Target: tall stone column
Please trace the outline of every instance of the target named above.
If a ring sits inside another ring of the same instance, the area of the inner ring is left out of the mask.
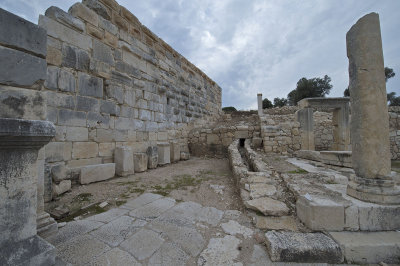
[[[297,120],[300,124],[301,136],[301,149],[304,150],[315,150],[314,130],[313,125],[313,109],[311,108],[304,108],[297,111],[296,112]]]
[[[39,149],[49,142],[55,134],[55,130],[54,125],[50,122],[44,121],[0,118],[0,229],[0,265],[53,265],[55,262],[55,248],[51,245],[36,235],[37,203],[37,190],[38,174],[37,161]]]
[[[260,93],[258,94],[257,95],[258,111],[258,115],[261,116],[263,115],[263,109],[262,98],[262,94]]]
[[[400,203],[400,191],[390,176],[391,169],[389,139],[388,109],[387,105],[383,55],[379,17],[377,13],[371,13],[361,18],[349,31],[346,36],[347,44],[347,55],[349,59],[350,97],[352,112],[351,126],[352,148],[352,163],[355,173],[347,188],[347,194],[360,200],[377,203],[390,204]]]

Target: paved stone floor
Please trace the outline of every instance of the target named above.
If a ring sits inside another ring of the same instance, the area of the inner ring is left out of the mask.
[[[59,258],[73,265],[290,265],[281,263],[275,264],[271,262],[262,243],[262,238],[256,241],[260,234],[251,224],[250,219],[237,210],[228,210],[222,211],[212,207],[208,207],[192,202],[177,202],[171,198],[163,197],[157,194],[146,193],[117,208],[108,211],[85,219],[71,222],[59,230],[58,234],[46,239],[56,246]]]

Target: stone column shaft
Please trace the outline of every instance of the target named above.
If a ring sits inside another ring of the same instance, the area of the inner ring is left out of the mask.
[[[260,93],[258,94],[257,95],[258,111],[258,115],[261,116],[263,115],[263,109],[262,98],[262,94]]]
[[[400,203],[400,192],[390,176],[391,168],[389,138],[389,128],[383,54],[379,18],[378,14],[372,13],[361,18],[349,31],[346,36],[347,44],[347,55],[349,59],[350,93],[350,98],[352,110],[351,128],[352,144],[352,163],[355,174],[348,186],[347,193],[351,196],[365,201],[390,204]]]

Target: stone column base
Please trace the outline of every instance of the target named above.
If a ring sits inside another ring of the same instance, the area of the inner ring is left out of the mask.
[[[56,251],[55,247],[38,236],[36,235],[30,238],[16,242],[8,243],[1,247],[0,265],[29,265],[46,266],[55,264]]]
[[[395,183],[391,177],[389,177],[378,179],[361,178],[353,175],[350,178],[347,188],[347,195],[353,197],[362,201],[370,202],[380,204],[400,204],[400,187],[396,186]]]
[[[38,214],[37,221],[37,234],[42,237],[45,238],[49,237],[49,236],[57,234],[58,230],[58,224],[48,213],[44,212],[40,214]]]

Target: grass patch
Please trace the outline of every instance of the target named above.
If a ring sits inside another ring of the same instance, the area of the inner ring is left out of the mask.
[[[117,200],[115,203],[117,207],[118,205],[118,207],[126,203],[128,201],[124,200]]]
[[[82,193],[76,196],[71,200],[74,202],[90,202],[93,196],[91,193]]]
[[[301,168],[291,171],[287,172],[290,174],[305,174],[309,172],[303,169],[299,169]]]
[[[326,183],[329,184],[338,184],[336,181],[332,180],[327,180]]]
[[[130,188],[129,191],[131,193],[137,193],[141,194],[145,192],[145,189],[139,188]]]
[[[136,186],[138,182],[139,181],[127,181],[125,182],[117,182],[118,185],[125,186]]]
[[[102,208],[97,204],[85,209],[81,209],[66,217],[58,221],[61,222],[69,222],[75,220],[73,219],[79,216],[91,214],[98,214],[102,213],[106,211],[106,209]]]
[[[170,192],[162,190],[155,190],[157,191],[153,191],[152,193],[157,194],[164,196],[168,196]]]

